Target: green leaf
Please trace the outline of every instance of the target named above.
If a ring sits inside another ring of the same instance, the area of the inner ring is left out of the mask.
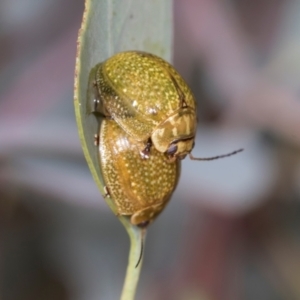
[[[93,177],[102,194],[105,194],[103,188],[103,182],[98,163],[96,150],[94,144],[94,135],[98,130],[98,124],[96,119],[92,116],[87,115],[86,108],[86,100],[89,72],[96,64],[106,59],[115,53],[126,50],[143,50],[160,56],[170,61],[171,54],[172,32],[172,5],[171,0],[142,1],[138,0],[86,0],[85,9],[82,25],[79,33],[75,75],[75,110],[80,139],[87,162]],[[107,197],[108,205],[114,210],[114,206]]]
[[[91,69],[98,63],[103,61],[115,53],[127,50],[140,50],[152,53],[160,56],[169,61],[171,57],[172,33],[172,0],[154,0],[150,1],[132,0],[86,0],[82,24],[78,37],[74,92],[74,98],[75,112],[79,135],[84,154],[92,175],[102,195],[104,195],[103,180],[98,162],[97,153],[97,147],[94,146],[94,136],[98,131],[98,122],[94,116],[87,113],[87,91],[89,74]],[[136,269],[135,266],[139,255],[139,251],[142,238],[142,232],[138,227],[132,226],[128,219],[124,217],[118,217],[126,228],[131,240],[131,247],[126,279],[122,295],[122,299],[133,299],[141,265]],[[106,197],[105,200],[115,214],[116,209],[112,199]]]

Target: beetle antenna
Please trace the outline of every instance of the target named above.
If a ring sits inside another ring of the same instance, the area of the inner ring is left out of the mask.
[[[237,150],[236,150],[232,152],[222,155],[212,157],[202,158],[198,158],[194,157],[190,152],[189,155],[189,156],[191,160],[206,161],[214,160],[227,157],[231,156],[243,151],[244,149],[242,148]]]
[[[138,267],[142,259],[144,250],[144,244],[146,232],[146,228],[142,228],[141,231],[142,229],[141,236],[142,234],[141,239],[141,245],[140,254],[139,258],[135,267],[136,268]]]

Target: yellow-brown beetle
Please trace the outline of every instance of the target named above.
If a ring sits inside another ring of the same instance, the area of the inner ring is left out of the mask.
[[[94,94],[89,101],[90,112],[100,113],[115,120],[123,130],[135,140],[144,143],[140,153],[144,158],[148,158],[152,143],[159,152],[167,154],[174,162],[177,158],[182,159],[192,151],[197,126],[196,113],[196,105],[193,94],[183,79],[171,65],[162,59],[149,53],[134,51],[129,51],[116,54],[104,62],[97,65],[91,72],[91,79],[94,86]]]
[[[99,135],[99,160],[104,182],[108,190],[108,195],[111,196],[116,206],[119,215],[130,216],[130,220],[133,225],[144,227],[154,220],[167,204],[178,182],[180,171],[180,161],[173,163],[168,163],[166,156],[152,147],[150,151],[149,159],[146,160],[141,158],[139,152],[141,142],[138,142],[126,133],[114,120],[102,119]]]
[[[101,121],[99,134],[96,135],[95,142],[99,147],[99,162],[105,184],[110,195],[115,203],[119,214],[129,216],[132,224],[145,227],[160,213],[167,203],[178,182],[181,161],[188,153],[191,159],[200,160],[211,160],[232,155],[243,150],[238,150],[228,154],[207,158],[194,158],[190,153],[193,149],[197,123],[196,114],[196,106],[193,94],[183,79],[171,65],[157,56],[143,52],[130,51],[116,54],[104,62],[95,66],[90,73],[88,99],[88,113],[100,114],[106,117]]]

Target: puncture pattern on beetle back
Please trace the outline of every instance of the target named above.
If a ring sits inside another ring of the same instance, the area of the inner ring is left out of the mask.
[[[109,188],[110,194],[114,200],[120,215],[127,215],[131,216],[131,223],[136,225],[152,221],[161,211],[164,208],[176,186],[180,171],[180,162],[171,164],[167,162],[166,156],[155,149],[151,149],[151,155],[149,160],[144,160],[140,158],[139,151],[140,145],[129,137],[113,120],[103,120],[101,125],[100,134],[99,156],[101,164],[101,168],[105,183]]]
[[[101,98],[107,111],[124,130],[138,141],[143,141],[147,140],[158,126],[167,119],[182,109],[182,103],[192,111],[195,119],[195,103],[194,98],[188,86],[174,68],[168,63],[156,56],[146,53],[133,51],[119,53],[100,64],[97,70],[96,78]],[[179,94],[185,98],[181,100]]]
[[[99,151],[99,162],[106,189],[106,196],[111,196],[116,205],[118,214],[129,216],[132,224],[145,227],[160,213],[167,203],[177,184],[180,172],[180,160],[189,155],[192,160],[210,160],[232,155],[243,150],[241,149],[228,154],[209,158],[194,158],[191,153],[193,148],[197,125],[196,110],[196,103],[191,91],[183,79],[171,65],[159,57],[148,53],[136,51],[130,51],[117,54],[97,65],[90,72],[87,113],[101,114],[107,118],[102,121],[99,133],[99,140],[96,134],[95,143]]]
[[[177,184],[180,173],[180,160],[190,153],[193,147],[196,130],[196,106],[194,98],[188,86],[177,72],[169,63],[154,55],[147,53],[135,51],[130,51],[117,54],[94,67],[91,72],[89,82],[90,91],[87,111],[107,117],[100,123],[98,150],[99,148],[99,162],[105,185],[116,206],[119,215],[129,216],[132,224],[145,227],[161,212],[168,202]]]

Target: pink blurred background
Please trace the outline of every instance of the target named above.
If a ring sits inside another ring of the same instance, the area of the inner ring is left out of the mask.
[[[137,299],[212,300],[291,300],[300,299],[300,100],[300,1],[228,0],[175,0],[174,5],[174,65],[190,84],[198,102],[199,125],[194,156],[211,156],[225,153],[243,147],[246,151],[230,158],[209,162],[193,162],[186,159],[183,163],[180,183],[169,206],[149,229],[143,267]],[[21,1],[5,0],[0,3],[0,246],[0,298],[4,300],[67,299],[85,300],[100,299],[118,299],[123,282],[128,252],[128,239],[122,226],[112,215],[99,193],[86,165],[79,142],[73,108],[73,79],[77,33],[80,25],[83,8],[82,0]]]

